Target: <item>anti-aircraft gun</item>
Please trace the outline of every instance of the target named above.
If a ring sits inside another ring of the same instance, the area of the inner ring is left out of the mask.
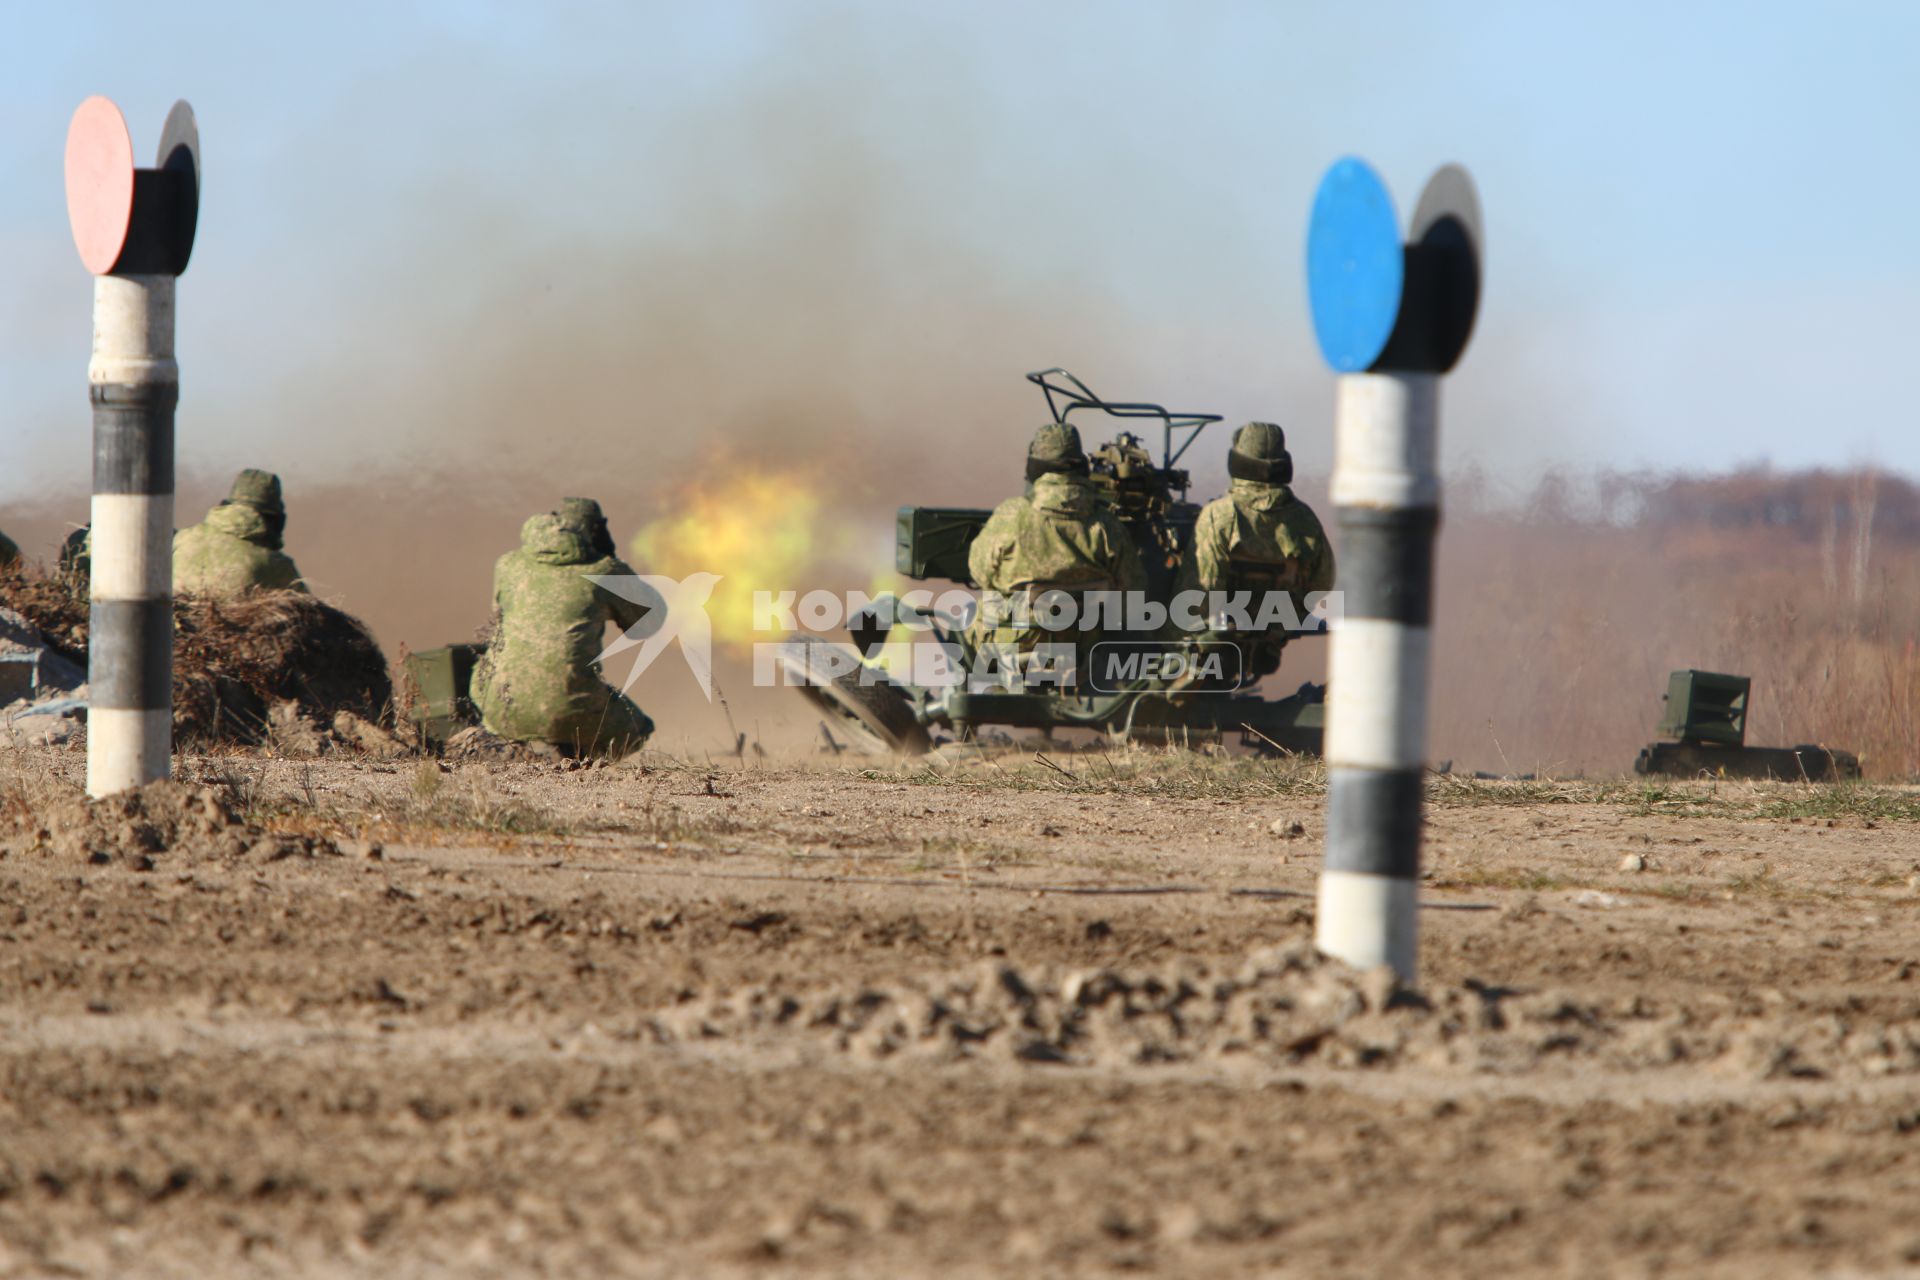
[[[1171,413],[1157,403],[1104,401],[1069,371],[1056,368],[1026,374],[1027,379],[1042,389],[1054,421],[1067,426],[1075,412],[1089,410],[1122,420],[1156,420],[1162,428],[1162,461],[1157,465],[1140,435],[1123,430],[1111,441],[1088,452],[1095,489],[1131,535],[1148,569],[1148,594],[1163,604],[1171,597],[1178,565],[1189,549],[1200,506],[1187,500],[1190,473],[1175,466],[1205,426],[1221,420],[1218,414]],[[967,564],[967,551],[992,512],[981,508],[907,506],[900,508],[896,526],[896,571],[914,580],[943,579],[973,586]]]
[[[904,663],[905,636],[931,634],[947,652],[961,651],[963,665],[972,658],[961,621],[885,599],[849,627],[856,657],[823,637],[797,636],[782,652],[789,679],[828,716],[828,722],[863,747],[912,753],[928,749],[930,725],[947,727],[964,740],[987,725],[1039,729],[1084,728],[1158,740],[1240,734],[1244,742],[1262,749],[1317,754],[1321,748],[1324,686],[1307,684],[1291,697],[1271,701],[1232,687],[1197,685],[1174,688],[1163,662],[1160,676],[1074,689],[976,689],[964,680],[934,685]],[[1172,412],[1157,403],[1105,400],[1066,369],[1052,368],[1025,375],[1044,394],[1053,422],[1075,425],[1073,415],[1101,415],[1129,424],[1154,424],[1160,428],[1161,458],[1156,463],[1143,436],[1126,429],[1088,453],[1096,493],[1131,535],[1147,571],[1147,597],[1165,606],[1177,591],[1180,567],[1190,552],[1200,505],[1189,500],[1190,474],[1178,465],[1205,427],[1222,419],[1218,414]],[[896,571],[916,581],[945,580],[973,588],[967,552],[992,513],[984,508],[903,506],[896,521]],[[1203,656],[1156,638],[1128,637],[1113,643],[1166,650],[1152,658],[1197,669]],[[1118,652],[1118,663],[1148,654]]]

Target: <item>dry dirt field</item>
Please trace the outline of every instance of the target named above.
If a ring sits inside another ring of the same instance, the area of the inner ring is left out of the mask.
[[[0,761],[0,1275],[1302,1275],[1889,1275],[1920,1267],[1920,793],[1898,788],[1433,780],[1420,990],[1320,962],[1309,948],[1324,799],[1314,767],[1184,754],[1010,753],[931,763],[654,759],[586,770],[545,763],[186,758],[174,783],[133,803],[84,805],[78,752],[9,752]]]

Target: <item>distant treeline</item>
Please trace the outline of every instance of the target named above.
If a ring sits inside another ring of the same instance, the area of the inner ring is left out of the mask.
[[[1920,544],[1920,486],[1901,476],[1878,470],[1781,470],[1757,466],[1722,474],[1662,474],[1650,472],[1548,473],[1518,502],[1500,500],[1492,483],[1472,472],[1450,485],[1450,504],[1456,510],[1519,518],[1531,523],[1597,524],[1662,530],[1773,531],[1814,545],[1871,531],[1871,537],[1895,544]]]

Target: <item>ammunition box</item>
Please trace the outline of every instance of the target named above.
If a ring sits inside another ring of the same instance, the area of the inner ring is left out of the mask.
[[[1751,681],[1749,677],[1687,669],[1671,673],[1666,698],[1666,709],[1657,732],[1687,742],[1739,746],[1744,743]]]
[[[945,508],[907,506],[899,509],[896,527],[896,570],[915,580],[944,579],[972,586],[967,560],[970,547],[992,513],[985,509]]]
[[[403,667],[417,694],[409,710],[409,718],[431,742],[443,743],[464,727],[477,722],[477,712],[471,700],[471,679],[474,666],[485,645],[466,643],[409,653]]]

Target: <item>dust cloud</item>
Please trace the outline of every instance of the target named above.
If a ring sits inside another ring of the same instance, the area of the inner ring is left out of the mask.
[[[797,77],[769,69],[752,88],[644,147],[645,209],[582,218],[478,199],[448,178],[384,211],[367,253],[339,283],[333,313],[360,315],[353,328],[288,345],[225,405],[197,401],[187,358],[179,523],[195,521],[228,479],[193,448],[195,418],[268,423],[249,462],[285,472],[290,548],[317,592],[366,620],[390,653],[468,638],[487,621],[492,561],[515,545],[522,520],[575,493],[600,499],[624,554],[657,544],[642,533],[670,525],[682,550],[701,545],[689,512],[730,512],[750,537],[770,486],[804,494],[806,548],[782,551],[806,587],[869,587],[890,570],[892,512],[902,504],[989,505],[1020,486],[1023,444],[1045,409],[1023,372],[1063,363],[1115,397],[1164,399],[1178,408],[1218,408],[1203,378],[1171,371],[1165,352],[1246,352],[1248,337],[1203,314],[1170,315],[1124,301],[1080,272],[995,258],[961,229],[978,211],[931,172],[980,166],[990,146],[949,110],[917,137],[914,167],[870,130],[900,86],[829,75]],[[1456,504],[1442,540],[1435,757],[1493,771],[1622,771],[1657,719],[1665,671],[1678,666],[1745,663],[1764,684],[1755,726],[1781,741],[1844,731],[1812,689],[1823,623],[1811,604],[1783,622],[1782,586],[1818,579],[1804,538],[1776,557],[1767,529],[1674,559],[1672,533],[1541,508],[1505,513]],[[682,745],[815,731],[794,694],[752,689],[737,653],[718,667],[730,706],[707,705],[679,663],[663,663],[640,679],[635,693]],[[1306,473],[1329,460],[1328,433],[1305,413],[1327,402],[1326,380],[1305,350],[1263,369]],[[81,484],[7,509],[0,525],[41,559],[87,509]],[[1887,686],[1899,623],[1845,661],[1854,687]],[[1193,453],[1197,498],[1222,485],[1227,432],[1217,428]],[[1323,654],[1306,645],[1273,684],[1281,692],[1324,671]],[[1883,761],[1900,756],[1892,704],[1876,721]],[[1497,425],[1449,421],[1452,434],[1496,433]],[[1847,623],[1857,638],[1872,621],[1856,607]],[[1772,658],[1753,651],[1762,635],[1779,640]]]

